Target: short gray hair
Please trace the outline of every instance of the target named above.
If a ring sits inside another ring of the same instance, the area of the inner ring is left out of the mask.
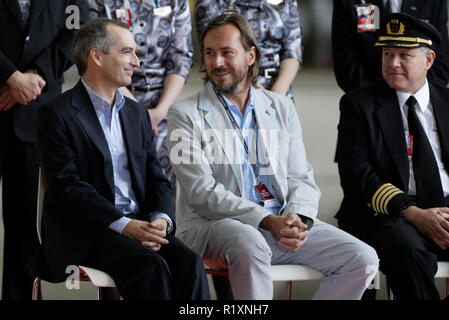
[[[105,18],[97,18],[86,23],[76,32],[72,44],[72,54],[80,76],[81,76],[87,71],[87,61],[89,53],[92,48],[96,48],[104,53],[108,54],[111,47],[116,42],[110,36],[107,30],[107,25],[115,25],[123,28],[129,30],[128,24],[114,20]]]
[[[420,47],[422,53],[425,55],[427,54],[427,52],[433,51],[430,47],[424,46],[422,47]]]

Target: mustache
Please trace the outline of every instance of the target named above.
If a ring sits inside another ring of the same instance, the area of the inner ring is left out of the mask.
[[[216,68],[212,70],[212,74],[221,73],[227,72],[229,70],[225,68]]]

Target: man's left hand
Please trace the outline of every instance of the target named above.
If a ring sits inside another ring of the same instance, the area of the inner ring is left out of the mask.
[[[17,105],[17,101],[12,95],[10,87],[8,85],[4,85],[0,90],[0,111],[7,111],[12,108],[16,103]]]

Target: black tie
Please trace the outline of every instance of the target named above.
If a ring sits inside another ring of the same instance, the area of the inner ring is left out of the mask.
[[[423,129],[415,111],[416,99],[411,95],[406,102],[409,108],[407,117],[408,119],[409,133],[413,136],[412,147],[413,167],[416,185],[417,199],[417,205],[421,208],[430,208],[443,206],[445,205],[444,198],[439,171],[431,146]]]

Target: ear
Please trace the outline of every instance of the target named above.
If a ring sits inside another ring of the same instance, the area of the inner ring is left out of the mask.
[[[92,48],[90,51],[88,56],[91,61],[96,65],[99,67],[102,67],[102,61],[103,61],[102,57],[103,53],[98,49],[96,48]]]
[[[254,64],[256,59],[256,49],[253,45],[250,50],[247,53],[247,61],[248,67]]]
[[[432,50],[430,50],[426,52],[426,71],[430,69],[432,66],[434,62],[436,55],[434,51]]]

